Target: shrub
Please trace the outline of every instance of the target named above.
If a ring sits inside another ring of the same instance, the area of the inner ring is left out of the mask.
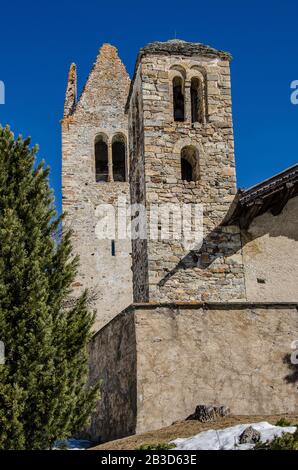
[[[285,418],[283,417],[281,418],[277,421],[275,425],[277,426],[286,427],[291,426],[291,423]]]
[[[54,441],[66,438],[85,426],[94,407],[99,393],[98,387],[88,388],[88,343],[92,335],[93,313],[89,311],[86,292],[70,301],[73,283],[78,269],[78,259],[72,256],[71,233],[67,230],[60,231],[61,218],[56,215],[53,195],[48,182],[49,170],[43,163],[35,164],[36,148],[31,148],[29,139],[15,138],[9,129],[0,127],[0,338],[5,345],[5,364],[0,364],[0,449],[31,450],[51,448]]]
[[[176,447],[174,444],[162,443],[159,443],[155,444],[144,444],[142,445],[138,448],[135,450],[168,450],[172,449]]]
[[[289,433],[285,433],[280,437],[276,437],[270,442],[263,443],[259,443],[255,446],[255,450],[298,450],[298,430],[297,428],[294,434]]]

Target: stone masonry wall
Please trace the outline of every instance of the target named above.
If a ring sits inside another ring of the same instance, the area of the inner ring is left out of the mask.
[[[112,139],[116,133],[121,133],[128,140],[128,124],[124,109],[130,81],[124,66],[120,60],[114,47],[106,44],[101,49],[80,98],[77,103],[74,95],[76,87],[74,65],[71,66],[66,97],[65,113],[62,123],[62,178],[63,210],[67,212],[65,224],[73,229],[74,252],[80,255],[79,273],[73,288],[79,293],[83,288],[89,288],[97,314],[95,327],[96,331],[132,302],[131,245],[130,240],[115,240],[116,256],[111,255],[111,240],[99,240],[96,234],[96,229],[99,218],[97,209],[100,204],[116,204],[119,196],[129,198],[129,182],[95,182],[95,158],[94,149],[95,139],[98,134],[103,134],[107,137],[110,155]],[[129,163],[127,158],[127,174],[129,171]]]
[[[91,345],[91,381],[103,379],[102,398],[92,419],[91,438],[107,440],[135,433],[140,433],[170,425],[174,421],[184,419],[192,413],[198,404],[223,404],[230,407],[232,414],[244,415],[296,413],[298,404],[297,385],[297,370],[289,361],[292,341],[298,338],[298,303],[285,304],[238,303],[137,304],[128,308],[94,336]]]
[[[136,410],[136,373],[137,361],[136,354],[135,333],[134,316],[124,314],[119,315],[96,334],[94,336],[90,344],[90,372],[89,379],[91,385],[100,380],[100,399],[98,402],[96,410],[92,416],[91,426],[86,436],[97,442],[118,438],[135,433],[137,415]]]
[[[133,104],[130,108],[128,113],[129,131],[130,138],[129,141],[130,167],[130,185],[131,205],[139,204],[146,208],[145,162],[144,157],[144,138],[143,115],[143,105],[139,92],[141,85],[141,66],[138,67],[134,83],[135,85],[131,96],[131,100]],[[135,301],[143,301],[148,300],[149,296],[148,271],[148,240],[137,237],[136,239],[132,239],[132,259],[133,281],[133,296]]]
[[[236,193],[236,184],[231,102],[229,60],[227,56],[217,56],[196,52],[184,54],[182,44],[180,53],[178,44],[178,53],[156,53],[148,46],[140,58],[129,100],[129,120],[135,113],[135,96],[138,95],[139,105],[143,110],[142,123],[144,150],[144,194],[147,209],[153,204],[172,203],[179,205],[186,203],[201,203],[204,211],[203,227],[204,231],[204,240],[201,250],[186,250],[180,240],[149,240],[142,247],[143,253],[133,248],[134,270],[134,301],[158,300],[162,301],[227,300],[245,300],[245,292],[240,233],[238,226],[225,227],[220,226]],[[196,76],[203,77],[206,101],[204,122],[192,124],[190,118],[190,103],[189,94],[191,78]],[[199,180],[189,182],[181,180],[180,152],[182,148],[189,145],[195,146],[198,154]],[[173,115],[172,79],[177,74],[185,78],[185,94],[186,120],[182,122],[174,122]],[[145,278],[143,271],[148,264],[148,295],[142,287]],[[147,265],[142,261],[147,258]]]
[[[298,328],[298,319],[297,304],[274,305],[248,304],[240,304],[200,306],[168,306],[152,308],[139,308],[135,314],[138,370],[137,389],[138,400],[137,404],[138,416],[136,429],[138,433],[170,425],[173,421],[184,419],[192,413],[198,404],[224,404],[230,408],[232,414],[272,414],[295,413],[298,405],[297,382],[297,369],[289,363],[289,357],[292,352],[290,343],[297,338]]]

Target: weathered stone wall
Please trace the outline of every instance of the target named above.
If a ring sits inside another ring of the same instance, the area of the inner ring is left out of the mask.
[[[131,244],[129,240],[115,240],[116,256],[111,255],[111,240],[99,240],[96,234],[96,228],[99,218],[96,208],[102,204],[116,204],[119,196],[129,198],[129,182],[95,182],[95,157],[94,144],[97,135],[104,134],[107,139],[110,158],[112,137],[120,132],[127,140],[128,128],[127,117],[124,112],[124,108],[130,81],[128,76],[115,48],[106,44],[101,49],[80,98],[77,104],[75,95],[76,85],[75,67],[71,66],[66,96],[65,113],[62,123],[62,178],[63,210],[67,212],[66,225],[72,227],[74,251],[80,255],[79,273],[74,287],[78,293],[84,288],[89,288],[93,296],[93,306],[97,313],[95,329],[99,329],[124,308],[132,302]],[[129,171],[129,164],[127,160],[127,174]]]
[[[141,83],[141,66],[139,66],[136,72],[131,98],[133,104],[130,108],[128,113],[129,133],[130,177],[130,186],[131,204],[146,207],[145,163],[144,156],[144,139],[143,116],[143,104],[140,98]],[[148,239],[139,237],[132,238],[132,260],[133,282],[133,297],[135,301],[148,300],[149,296],[148,273]]]
[[[150,50],[139,59],[128,103],[130,121],[136,114],[136,95],[142,112],[141,139],[144,145],[143,150],[144,170],[141,174],[141,188],[144,184],[143,194],[147,210],[152,205],[167,203],[181,204],[188,203],[202,204],[204,213],[204,240],[202,248],[196,252],[186,250],[180,240],[153,240],[149,238],[147,243],[133,245],[134,287],[134,301],[159,300],[163,301],[224,300],[236,300],[245,299],[244,279],[240,235],[238,227],[219,227],[236,193],[236,185],[232,120],[229,61],[226,56],[212,56],[201,54],[197,51],[190,55],[184,55],[183,50],[176,53],[156,54]],[[190,123],[190,78],[197,76],[204,77],[205,97],[206,101],[204,123]],[[198,152],[199,180],[188,182],[181,179],[180,153],[182,148],[188,145],[195,146]],[[174,121],[173,112],[172,80],[175,75],[180,73],[185,79],[185,92],[186,120],[182,122]],[[140,153],[131,149],[131,161],[140,159]],[[147,276],[148,289],[144,289],[144,280]],[[132,139],[132,126],[130,126],[130,139]],[[144,276],[144,268],[148,270],[148,274]],[[132,184],[137,177],[133,175]]]
[[[286,361],[291,351],[291,342],[297,338],[298,330],[298,315],[296,306],[267,306],[238,304],[229,306],[219,305],[205,308],[197,306],[145,308],[136,311],[136,329],[138,376],[138,409],[137,432],[153,429],[168,425],[191,414],[197,404],[215,403],[227,405],[233,414],[275,414],[297,411],[298,402],[297,385],[288,378],[294,373]]]
[[[298,404],[297,383],[297,371],[289,362],[292,341],[298,338],[298,304],[223,303],[205,304],[194,303],[190,304],[153,304],[135,305],[117,317],[93,338],[91,352],[91,358],[93,365],[92,378],[104,378],[103,397],[93,421],[93,439],[99,436],[110,439],[134,432],[139,433],[169,425],[176,420],[184,419],[192,413],[198,404],[224,404],[230,408],[232,414],[279,414],[296,412]]]
[[[282,213],[277,216],[273,216],[269,211],[253,220],[248,230],[242,230],[243,255],[244,261],[247,298],[250,301],[297,301],[298,295],[298,197],[289,200]]]
[[[90,344],[90,384],[95,384],[99,379],[101,382],[100,389],[101,397],[98,403],[97,408],[92,417],[91,427],[88,431],[88,437],[97,442],[118,438],[134,433],[136,425],[136,370],[137,362],[136,353],[135,332],[134,315],[120,314],[96,334],[94,336]]]

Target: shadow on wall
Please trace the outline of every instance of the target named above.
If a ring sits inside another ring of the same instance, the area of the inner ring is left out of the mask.
[[[164,278],[159,281],[158,286],[163,287],[169,279],[175,275],[179,271],[196,267],[203,269],[207,269],[215,260],[219,258],[232,256],[234,254],[240,249],[240,237],[239,233],[225,232],[222,226],[219,226],[211,231],[203,240],[202,247],[198,250],[192,250],[187,253],[172,270],[169,271]],[[235,238],[237,238],[236,243]]]
[[[271,237],[284,237],[298,242],[298,215],[297,211],[298,203],[298,197],[294,198],[290,199],[280,214],[274,216],[269,210],[254,219],[247,230],[242,230],[242,234],[246,235],[242,241],[245,244],[254,239],[262,237],[267,234]]]
[[[286,354],[284,358],[283,363],[287,365],[290,372],[289,374],[284,377],[285,382],[289,384],[297,384],[298,382],[298,364],[293,364],[291,360],[291,354]]]
[[[270,237],[284,237],[298,241],[298,219],[295,210],[295,203],[297,205],[298,197],[290,200],[282,212],[278,216],[273,216],[269,211],[255,218],[250,226],[247,230],[241,229],[241,244],[234,239],[238,237],[240,232],[235,231],[227,232],[224,229],[225,225],[225,220],[208,234],[204,239],[200,250],[191,250],[183,257],[175,267],[166,274],[164,278],[159,281],[158,286],[162,287],[179,271],[193,268],[208,269],[211,264],[218,258],[227,258],[239,252],[240,246],[244,246],[248,243],[258,238],[261,238],[266,235]]]

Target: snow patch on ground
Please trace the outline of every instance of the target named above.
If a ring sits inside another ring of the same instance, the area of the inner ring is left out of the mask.
[[[71,438],[69,439],[56,441],[54,445],[53,450],[83,450],[88,448],[92,446],[92,442],[87,440],[83,440]]]
[[[258,422],[260,423],[242,424],[227,428],[216,430],[210,430],[202,432],[190,438],[179,438],[171,442],[176,445],[176,450],[248,450],[254,448],[254,444],[239,444],[239,437],[247,427],[252,426],[253,428],[261,433],[261,442],[272,441],[275,437],[279,437],[284,433],[294,433],[296,429],[296,426],[282,427],[273,425],[267,422]]]

